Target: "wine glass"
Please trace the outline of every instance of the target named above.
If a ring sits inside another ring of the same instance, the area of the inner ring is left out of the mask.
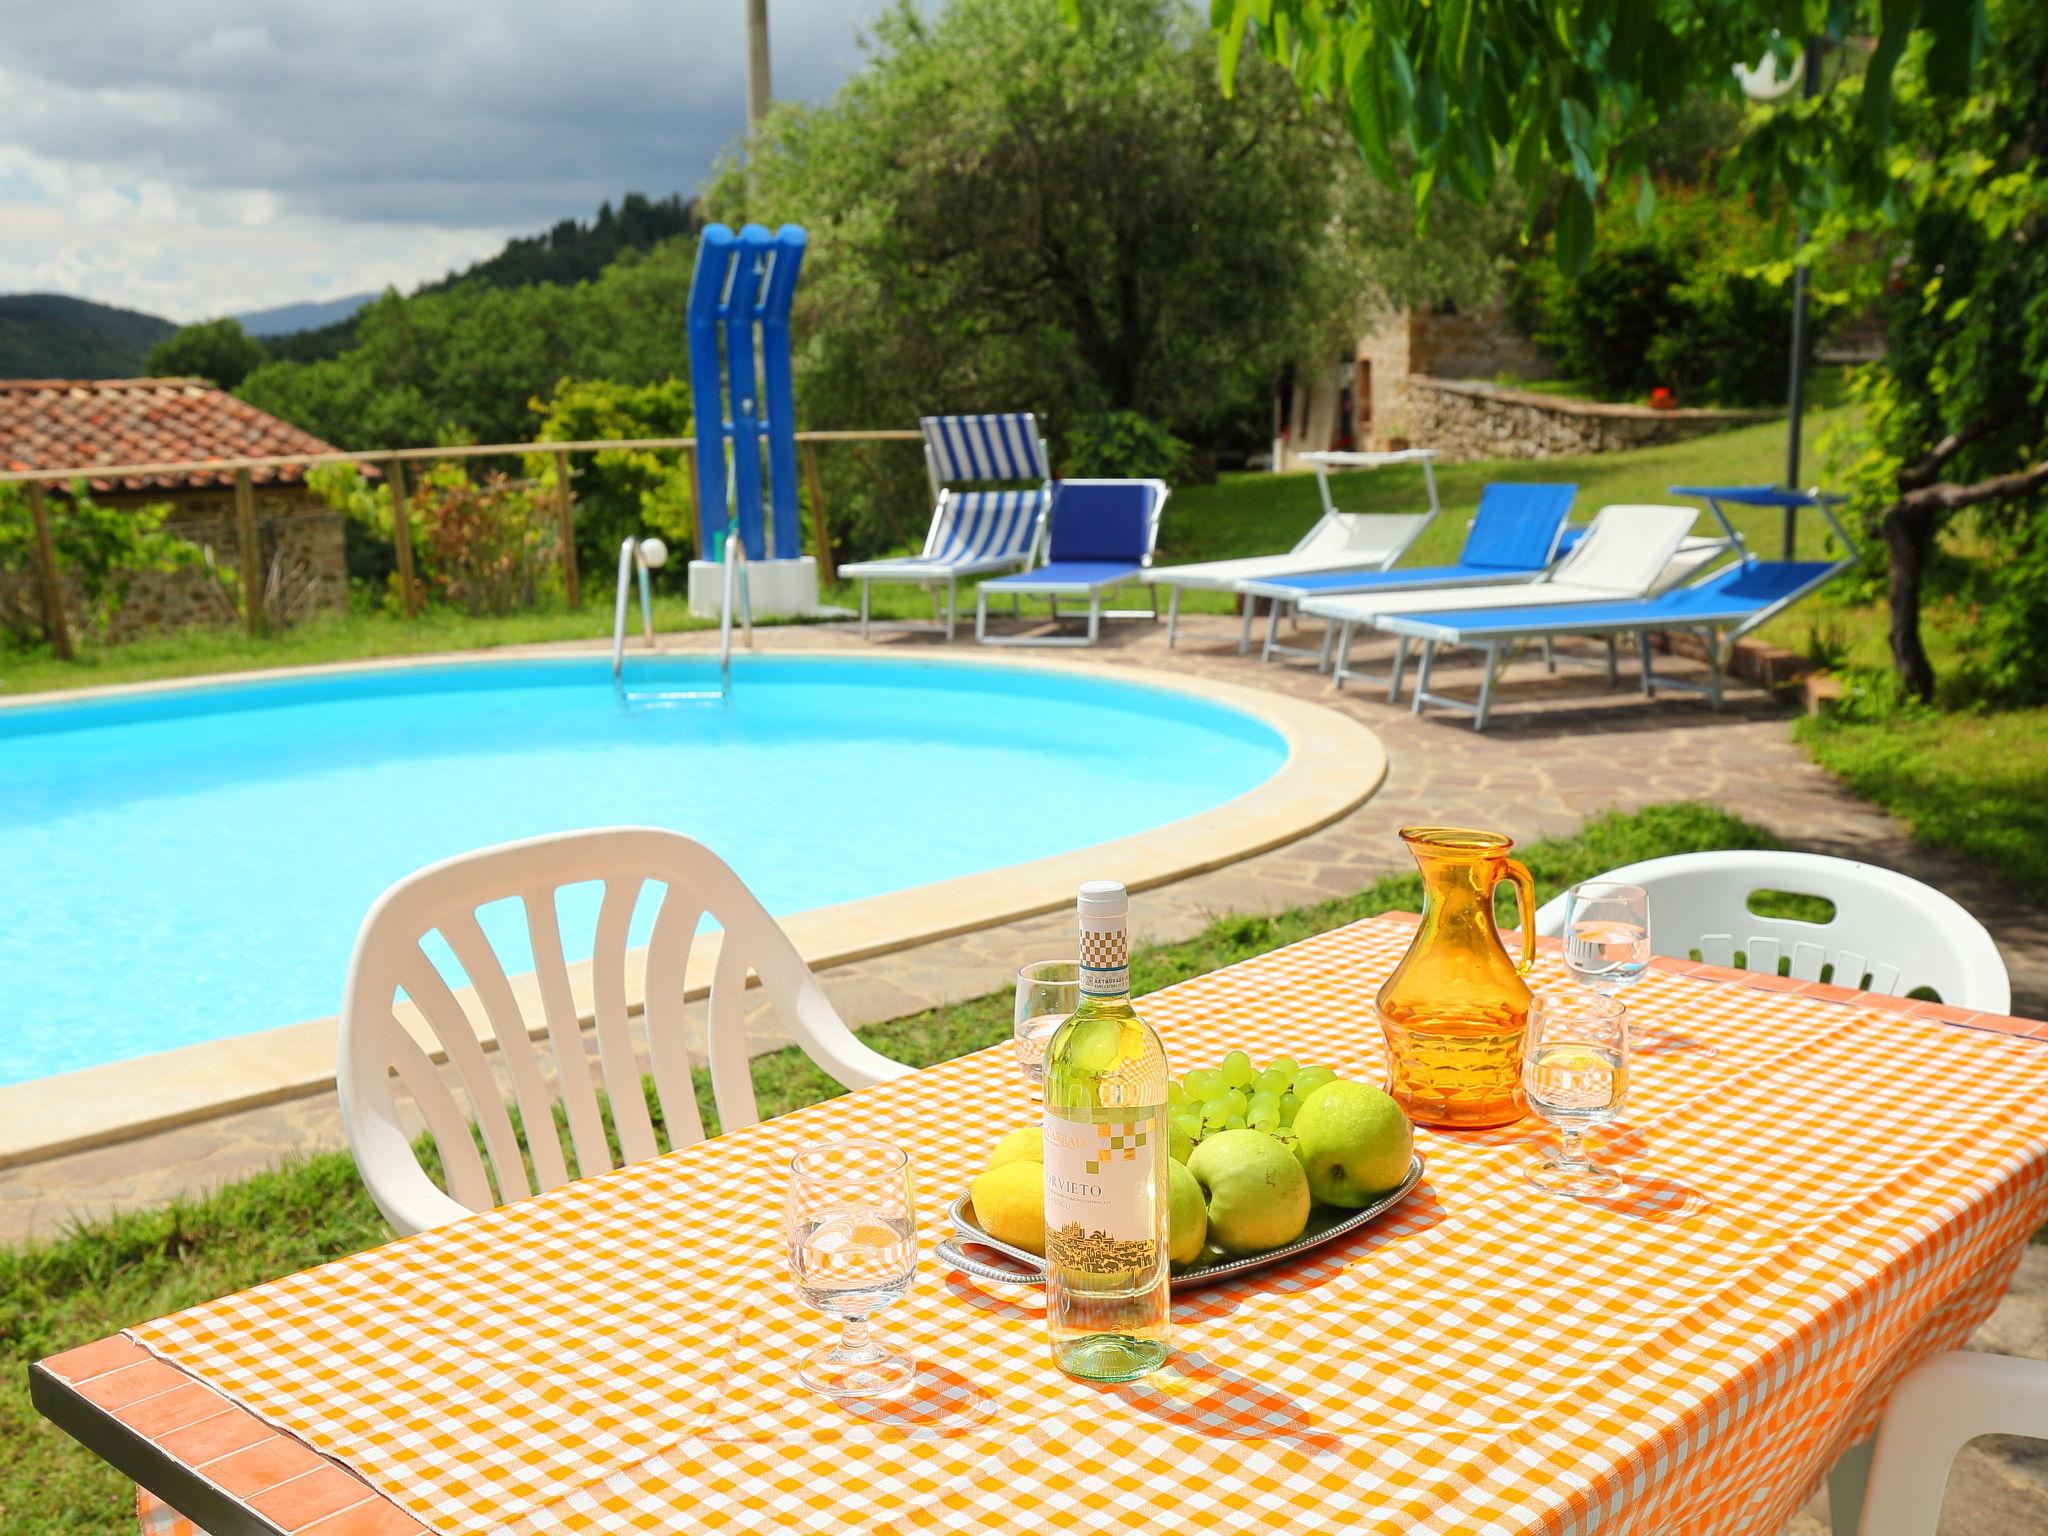
[[[1044,1076],[1044,1052],[1052,1034],[1079,1005],[1079,967],[1075,961],[1042,961],[1026,965],[1017,972],[1014,1018],[1014,1040],[1019,1069],[1028,1080],[1042,1087]]]
[[[1582,1196],[1613,1195],[1625,1186],[1619,1174],[1593,1164],[1583,1151],[1582,1136],[1589,1127],[1617,1119],[1625,1102],[1628,1079],[1628,1042],[1624,1008],[1616,999],[1594,993],[1539,996],[1532,1001],[1522,1083],[1531,1109],[1561,1132],[1562,1151],[1530,1172],[1528,1178],[1539,1190]]]
[[[916,1227],[907,1153],[879,1139],[847,1139],[812,1145],[791,1159],[786,1209],[789,1261],[797,1292],[807,1304],[843,1319],[839,1341],[809,1353],[799,1364],[799,1377],[807,1387],[834,1397],[878,1398],[901,1395],[912,1386],[916,1365],[910,1357],[884,1351],[870,1336],[869,1317],[906,1294],[916,1266]]]
[[[1572,978],[1597,993],[1610,996],[1642,977],[1651,955],[1648,894],[1642,887],[1617,882],[1589,881],[1572,886],[1566,895],[1565,964]]]

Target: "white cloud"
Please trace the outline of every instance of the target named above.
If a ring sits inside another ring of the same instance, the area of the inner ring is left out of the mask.
[[[635,189],[655,196],[694,190],[744,115],[744,6],[730,0],[354,0],[342,6],[305,0],[0,0],[0,291],[62,291],[186,319],[395,285],[403,290],[492,252],[508,233],[534,232]],[[858,61],[856,34],[884,0],[770,0],[777,95],[815,99],[829,93]]]

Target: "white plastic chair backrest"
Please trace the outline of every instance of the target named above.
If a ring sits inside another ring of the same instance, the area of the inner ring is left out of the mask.
[[[1299,555],[1336,556],[1394,551],[1403,548],[1430,519],[1428,514],[1387,514],[1334,512],[1324,514],[1290,552]]]
[[[2048,1361],[1960,1351],[1934,1355],[1903,1376],[1895,1387],[1878,1430],[1857,1536],[1936,1536],[1946,1482],[1955,1455],[1972,1439],[1992,1433],[2048,1439]]]
[[[1896,996],[1929,986],[1948,1004],[2002,1015],[2010,1006],[2010,981],[1995,944],[1984,927],[1953,899],[1918,880],[1880,867],[1811,853],[1742,850],[1690,853],[1654,859],[1616,869],[1599,879],[1642,886],[1648,894],[1653,953],[1683,959],[1695,951],[1707,963],[1744,968],[1776,975],[1784,959],[1792,977]],[[1834,916],[1824,924],[1758,915],[1749,908],[1757,891],[1781,891],[1824,898],[1834,904]],[[1544,936],[1561,937],[1567,914],[1562,894],[1539,909],[1536,929]]]
[[[1581,540],[1554,569],[1550,579],[1563,584],[1609,592],[1621,598],[1647,594],[1678,551],[1698,513],[1696,508],[1655,505],[1618,504],[1602,508]]]
[[[910,1070],[861,1045],[838,1015],[784,931],[724,861],[691,838],[657,828],[626,827],[559,834],[485,849],[428,866],[393,885],[374,903],[359,933],[346,984],[340,1023],[338,1086],[344,1129],[375,1203],[402,1235],[532,1193],[522,1149],[542,1190],[570,1179],[553,1116],[558,1103],[565,1112],[578,1176],[612,1168],[555,899],[561,888],[595,882],[603,887],[586,981],[604,1087],[624,1162],[646,1159],[657,1151],[630,1016],[628,931],[644,891],[662,885],[645,953],[643,1034],[669,1141],[677,1147],[703,1138],[684,1023],[685,974],[700,920],[708,915],[721,929],[708,1002],[707,1054],[721,1127],[753,1125],[759,1117],[749,1069],[744,1014],[750,969],[781,1026],[820,1068],[848,1087],[867,1086]],[[532,977],[514,982],[476,916],[480,906],[516,901],[535,958]],[[408,1092],[438,1147],[449,1185],[445,1194],[419,1164],[399,1117],[392,1075]],[[401,991],[445,1056],[469,1104],[463,1109],[422,1045],[402,1021]],[[432,933],[447,942],[469,983],[460,997],[421,944]],[[488,1041],[510,1082],[517,1129],[485,1049]],[[552,1073],[528,1033],[543,1026]],[[473,1120],[489,1157],[489,1176],[472,1137]]]

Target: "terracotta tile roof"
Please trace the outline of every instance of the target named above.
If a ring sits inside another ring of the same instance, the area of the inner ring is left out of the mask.
[[[0,466],[9,469],[54,469],[100,465],[137,465],[334,452],[332,446],[198,379],[117,379],[113,380],[0,380]],[[232,472],[199,473],[91,479],[93,490],[181,489],[232,484]],[[252,470],[255,483],[290,483],[303,479],[302,466]]]

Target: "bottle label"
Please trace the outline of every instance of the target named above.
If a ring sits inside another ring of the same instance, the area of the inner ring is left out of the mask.
[[[1046,1245],[1048,1259],[1062,1267],[1093,1273],[1141,1269],[1153,1263],[1159,1237],[1154,1185],[1164,1117],[1154,1114],[1127,1120],[1082,1121],[1065,1118],[1048,1108],[1044,1116]]]
[[[1083,916],[1080,921],[1079,989],[1082,994],[1093,996],[1120,996],[1130,992],[1126,920],[1121,916],[1110,918],[1094,918]]]

